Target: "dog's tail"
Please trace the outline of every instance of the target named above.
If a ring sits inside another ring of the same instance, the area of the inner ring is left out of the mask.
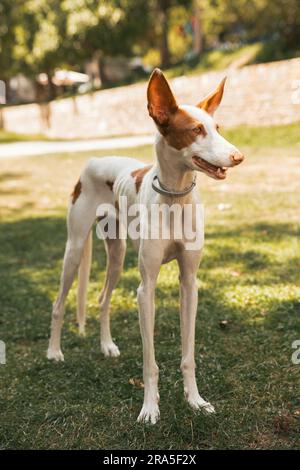
[[[90,230],[84,245],[81,261],[78,272],[78,279],[77,302],[77,320],[79,328],[79,333],[83,335],[85,334],[86,308],[86,299],[90,273],[92,256],[92,230]]]

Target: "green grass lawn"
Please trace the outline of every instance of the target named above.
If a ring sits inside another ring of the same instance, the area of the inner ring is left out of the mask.
[[[49,140],[48,138],[42,135],[31,135],[21,134],[4,130],[5,129],[0,129],[0,144],[5,143],[10,143],[24,141],[34,141],[45,140]]]
[[[300,135],[299,131],[300,127],[300,121],[293,123],[268,127],[257,126],[257,127],[243,125],[236,127],[224,129],[223,128],[222,133],[229,141],[234,141],[237,146],[241,146],[250,147],[254,150],[269,146],[282,148],[294,146],[300,144]],[[64,139],[51,139],[41,135],[25,135],[9,132],[4,130],[0,130],[0,143],[9,143],[26,141],[53,140],[58,141]],[[108,138],[121,137],[128,137],[128,134],[122,135],[112,135]]]
[[[104,280],[105,254],[102,242],[95,240],[92,276],[88,298],[87,338],[78,337],[75,319],[75,285],[69,295],[63,332],[65,363],[55,364],[45,359],[49,332],[51,305],[57,292],[66,235],[65,208],[70,193],[89,154],[69,154],[1,161],[0,188],[1,229],[0,234],[0,296],[1,302],[0,337],[7,346],[7,365],[0,365],[1,394],[0,448],[71,449],[215,449],[227,448],[244,449],[300,449],[300,365],[291,364],[292,342],[300,337],[300,287],[299,216],[300,188],[299,143],[289,147],[241,146],[248,158],[241,166],[230,171],[227,180],[219,182],[200,174],[198,179],[206,209],[206,249],[198,277],[200,290],[196,337],[197,376],[201,395],[215,406],[217,412],[213,417],[193,412],[184,401],[180,366],[180,337],[178,307],[178,277],[176,263],[163,266],[158,281],[156,303],[157,310],[155,338],[157,359],[160,369],[161,421],[155,426],[135,424],[143,400],[142,377],[142,352],[136,301],[136,289],[138,285],[137,256],[129,244],[124,273],[113,295],[111,308],[113,336],[122,351],[119,359],[104,358],[100,353],[97,297]],[[152,160],[152,148],[145,147],[123,151],[105,152],[131,155],[148,160]],[[219,203],[228,204],[226,211],[218,210]]]

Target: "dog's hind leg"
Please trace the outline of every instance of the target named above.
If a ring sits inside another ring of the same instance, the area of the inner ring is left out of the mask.
[[[87,242],[91,228],[96,216],[96,204],[94,200],[86,194],[82,194],[77,200],[70,205],[68,217],[68,239],[66,245],[61,278],[59,294],[53,306],[51,328],[51,333],[47,355],[48,359],[52,359],[59,361],[64,359],[61,349],[61,331],[63,320],[64,310],[64,306],[67,295],[71,287],[75,276],[79,267],[85,243]]]
[[[79,329],[79,334],[83,336],[85,335],[86,309],[86,297],[89,280],[91,266],[92,256],[92,232],[91,230],[85,242],[78,272],[78,278],[77,301],[77,321]]]
[[[115,239],[105,239],[105,246],[107,257],[106,275],[105,284],[99,298],[100,312],[100,324],[101,346],[101,350],[105,356],[110,356],[114,357],[119,356],[120,352],[116,344],[113,342],[110,329],[110,323],[109,306],[112,293],[119,279],[123,266],[126,249],[126,240],[117,238]]]

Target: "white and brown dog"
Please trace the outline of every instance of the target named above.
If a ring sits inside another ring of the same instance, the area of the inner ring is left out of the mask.
[[[64,359],[60,345],[65,300],[77,271],[79,275],[77,317],[80,332],[84,334],[86,292],[90,273],[92,229],[98,206],[106,202],[116,208],[116,224],[120,218],[118,201],[121,196],[126,196],[129,204],[139,203],[149,208],[154,204],[159,206],[175,204],[196,206],[199,201],[198,192],[195,188],[195,172],[200,171],[215,179],[225,179],[226,169],[242,162],[244,157],[235,147],[221,136],[212,116],[221,101],[225,80],[221,82],[217,89],[196,106],[178,105],[163,74],[159,69],[155,69],[150,78],[147,93],[149,114],[153,118],[158,130],[155,146],[157,158],[156,165],[150,166],[134,159],[122,157],[91,158],[74,189],[68,213],[68,237],[64,258],[59,295],[53,306],[51,334],[47,357],[59,361]],[[143,349],[144,403],[137,421],[156,423],[159,417],[158,370],[154,353],[155,286],[161,265],[176,258],[180,273],[180,315],[182,346],[181,370],[183,374],[185,398],[194,409],[202,409],[207,412],[214,412],[213,406],[202,398],[198,391],[195,376],[194,343],[198,293],[197,284],[197,272],[201,257],[202,247],[187,249],[187,239],[183,235],[181,239],[172,236],[166,237],[141,237],[134,241],[139,253],[138,264],[141,276],[141,282],[137,292]],[[119,349],[112,339],[110,330],[109,305],[112,292],[119,278],[123,264],[126,246],[125,237],[117,236],[105,240],[107,259],[107,268],[105,284],[100,296],[101,349],[105,356],[119,356]],[[203,232],[203,224],[194,228]],[[189,222],[195,227],[195,216]],[[159,234],[163,232],[164,227],[159,226]],[[141,216],[140,221],[141,227],[145,221]]]

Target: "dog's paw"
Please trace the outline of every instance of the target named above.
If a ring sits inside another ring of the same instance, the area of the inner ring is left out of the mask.
[[[54,350],[49,348],[47,352],[47,357],[49,360],[53,360],[57,362],[64,361],[64,356],[61,350]]]
[[[155,424],[159,420],[160,414],[159,408],[157,404],[148,405],[144,404],[139,415],[137,419],[137,422],[144,423],[148,423]]]
[[[204,412],[205,413],[210,414],[215,413],[215,408],[210,403],[206,401],[199,395],[193,397],[192,396],[188,397],[187,396],[187,401],[190,406],[195,410],[200,410]]]
[[[103,354],[107,357],[116,357],[120,356],[120,352],[118,347],[115,343],[111,342],[109,343],[101,343],[101,350]]]

